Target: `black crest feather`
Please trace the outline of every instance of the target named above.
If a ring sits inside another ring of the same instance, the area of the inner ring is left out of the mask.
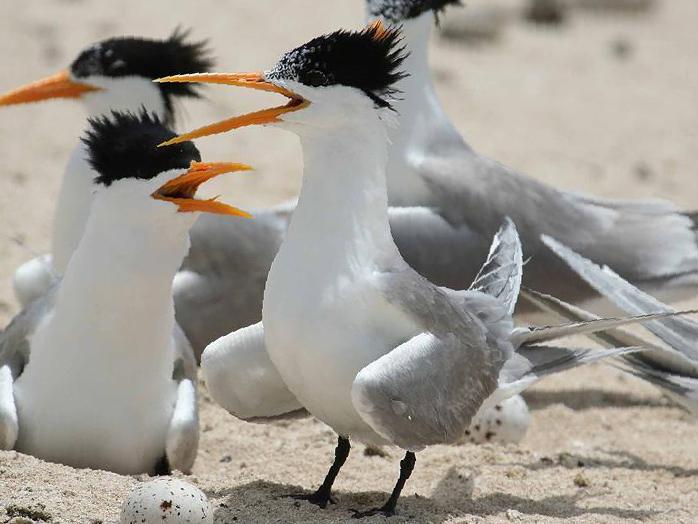
[[[82,51],[70,66],[71,74],[78,78],[93,76],[121,77],[130,76],[137,76],[149,79],[153,79],[175,74],[209,72],[214,64],[206,41],[189,41],[190,31],[177,27],[170,37],[164,40],[159,40],[136,37],[119,37],[101,41]],[[168,116],[167,120],[171,121],[173,114],[173,97],[199,97],[198,84],[186,83],[163,83],[158,85],[163,95]]]
[[[462,0],[367,0],[369,11],[372,16],[381,16],[393,23],[399,23],[409,19],[415,18],[428,11],[432,11],[437,16],[450,5],[462,5]]]
[[[386,29],[377,25],[371,25],[360,31],[340,30],[314,39],[284,55],[274,68],[266,75],[268,79],[280,79],[293,80],[312,87],[343,85],[358,88],[368,95],[380,107],[391,107],[389,98],[395,93],[394,84],[407,75],[398,69],[407,55],[401,43],[401,32],[397,29]]]
[[[199,152],[192,142],[185,142],[164,148],[157,148],[158,144],[177,136],[156,117],[144,110],[139,114],[113,111],[110,116],[105,116],[89,119],[88,129],[82,139],[87,146],[89,163],[97,173],[95,182],[108,186],[118,180],[129,178],[142,179],[151,179],[163,172],[173,169],[187,169],[192,161],[201,161]]]

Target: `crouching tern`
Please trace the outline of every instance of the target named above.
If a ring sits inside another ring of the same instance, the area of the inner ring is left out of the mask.
[[[14,449],[50,461],[126,474],[168,472],[171,467],[188,473],[194,461],[198,443],[198,421],[195,360],[191,348],[175,322],[171,282],[189,247],[188,232],[200,212],[247,216],[244,212],[220,202],[194,198],[198,185],[222,173],[248,170],[244,164],[202,163],[198,150],[189,142],[168,150],[156,149],[158,143],[175,135],[154,116],[117,113],[110,117],[91,120],[84,141],[89,162],[95,171],[93,200],[85,230],[61,278],[54,287],[15,318],[0,337],[0,449]]]
[[[448,227],[461,233],[453,241],[464,241],[461,251],[469,253],[471,264],[464,265],[463,257],[443,261],[442,265],[417,269],[434,282],[459,288],[471,281],[478,269],[477,262],[486,254],[490,240],[506,215],[512,218],[521,236],[525,258],[529,259],[523,281],[529,287],[573,302],[597,296],[590,287],[543,245],[539,236],[545,234],[556,238],[591,260],[611,267],[625,279],[653,293],[672,298],[695,293],[698,285],[698,241],[694,214],[684,213],[672,203],[660,200],[612,200],[555,189],[481,155],[465,142],[442,108],[432,82],[428,61],[429,40],[435,14],[458,0],[365,0],[369,19],[403,27],[405,45],[410,52],[404,64],[407,75],[394,85],[402,94],[394,104],[402,123],[392,131],[387,172],[389,203],[394,206],[431,206]]]
[[[406,451],[396,486],[384,506],[356,515],[391,514],[415,463],[415,452],[429,445],[458,442],[477,413],[522,390],[544,375],[610,356],[624,354],[629,348],[596,351],[540,346],[563,336],[612,328],[638,319],[608,319],[540,328],[514,328],[512,317],[522,275],[522,252],[514,224],[508,221],[494,241],[488,258],[469,290],[457,291],[434,285],[414,271],[401,257],[389,229],[385,169],[395,83],[405,75],[399,69],[405,55],[399,45],[399,32],[375,25],[358,32],[340,31],[317,38],[285,54],[271,70],[261,73],[178,75],[160,81],[217,83],[275,92],[290,99],[287,104],[212,124],[165,142],[162,146],[250,125],[274,125],[299,135],[304,157],[303,186],[287,234],[271,269],[265,289],[262,323],[227,336],[210,347],[236,356],[224,373],[250,374],[247,384],[261,383],[266,391],[274,391],[276,407],[287,391],[310,413],[333,428],[339,436],[334,463],[321,487],[307,499],[323,507],[331,500],[331,485],[350,451],[350,438],[374,445],[396,445]],[[207,381],[217,373],[210,368],[223,361],[205,350],[202,363]],[[265,350],[272,369],[263,364]],[[225,398],[229,411],[235,398]]]
[[[642,344],[650,349],[642,352],[624,356],[619,367],[655,385],[695,416],[698,416],[698,323],[688,318],[669,317],[649,322],[644,326],[666,346]],[[597,265],[550,237],[544,237],[542,241],[604,297],[629,314],[640,315],[650,312],[670,312],[674,310],[626,281],[611,269]],[[528,291],[533,301],[537,301],[540,306],[571,320],[592,320],[594,316],[542,294]],[[607,344],[639,344],[637,337],[621,330],[614,330],[599,335],[599,342]]]
[[[253,210],[255,221],[238,220],[211,214],[202,215],[190,231],[191,248],[175,278],[173,289],[177,321],[185,332],[198,358],[207,344],[235,330],[258,322],[261,318],[263,291],[269,269],[283,239],[294,204],[285,204],[270,208]],[[81,51],[66,71],[0,95],[0,107],[52,99],[72,99],[80,102],[92,118],[115,111],[139,111],[142,107],[170,125],[176,121],[178,104],[183,98],[200,98],[200,90],[193,84],[153,84],[152,79],[175,73],[208,71],[213,63],[210,52],[204,42],[190,41],[187,32],[175,31],[169,38],[158,40],[136,37],[111,38],[96,43]],[[56,277],[62,275],[83,233],[93,194],[93,172],[87,160],[86,146],[79,140],[65,169],[53,224],[51,254],[38,257],[24,264],[15,272],[14,285],[17,298],[25,306],[48,290]],[[419,267],[437,264],[444,258],[454,258],[449,249],[460,244],[453,240],[461,233],[451,231],[441,218],[429,209],[416,207],[391,210],[391,226],[406,257]]]

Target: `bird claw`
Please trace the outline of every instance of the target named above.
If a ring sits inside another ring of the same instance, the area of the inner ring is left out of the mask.
[[[336,499],[329,493],[321,492],[317,491],[309,495],[290,495],[290,498],[297,500],[303,500],[315,505],[323,509],[326,508],[328,503],[333,504],[337,503]]]
[[[359,519],[379,515],[381,515],[387,518],[395,515],[394,509],[383,507],[378,508],[374,508],[366,511],[349,510],[353,512],[352,518]]]

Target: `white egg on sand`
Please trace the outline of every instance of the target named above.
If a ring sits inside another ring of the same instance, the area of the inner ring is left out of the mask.
[[[214,520],[212,510],[205,494],[198,488],[182,480],[169,477],[165,477],[139,484],[129,495],[123,504],[120,519],[120,524],[148,524],[155,523],[168,524],[201,523],[212,524]]]

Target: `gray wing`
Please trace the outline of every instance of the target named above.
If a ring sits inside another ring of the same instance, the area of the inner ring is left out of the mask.
[[[175,351],[174,355],[173,376],[176,386],[176,399],[166,438],[166,457],[171,468],[187,473],[191,470],[197,454],[199,438],[199,426],[197,380],[197,364],[192,348],[180,327],[175,323],[172,339]]]
[[[674,313],[673,309],[647,294],[641,291],[618,275],[608,267],[602,268],[581,256],[552,238],[544,236],[544,242],[559,256],[604,296],[626,312],[637,315],[644,315],[650,312],[662,312],[668,314]],[[660,320],[644,323],[645,327],[662,341],[685,357],[683,366],[678,371],[698,378],[698,323],[690,319],[677,316],[671,316]]]
[[[476,291],[456,292],[434,286],[408,267],[398,271],[385,272],[376,277],[378,285],[388,302],[408,315],[422,332],[367,366],[358,373],[352,388],[353,403],[361,417],[379,434],[404,449],[417,450],[431,444],[456,442],[462,437],[482,404],[496,389],[500,370],[513,351],[509,338],[513,324],[503,304],[495,298]]]
[[[465,289],[473,282],[484,259],[487,255],[488,241],[478,234],[474,234],[466,225],[454,226],[432,209],[425,207],[390,207],[389,216],[392,235],[403,259],[414,269],[432,283],[454,289]]]
[[[13,385],[15,380],[21,375],[30,357],[30,346],[29,339],[53,308],[57,287],[54,285],[43,295],[36,299],[11,321],[5,330],[0,333],[0,449],[5,450],[13,449],[16,441],[19,429],[17,409],[15,404]]]
[[[599,263],[609,265],[629,281],[647,288],[679,288],[698,285],[698,243],[693,219],[668,202],[658,201],[641,201],[633,202],[608,200],[557,190],[516,172],[461,145],[443,147],[435,146],[418,168],[431,192],[430,204],[437,208],[446,220],[455,227],[466,225],[474,233],[490,239],[507,215],[514,221],[521,237],[525,257],[531,259],[524,275],[524,283],[529,287],[572,301],[596,296],[593,290],[542,245],[540,235],[545,234],[562,240],[576,251]]]
[[[206,348],[202,356],[201,367],[208,391],[216,402],[233,415],[244,420],[264,422],[273,419],[295,417],[306,411],[289,390],[269,357],[265,347],[263,324],[259,322],[218,339]]]
[[[402,344],[361,370],[354,380],[351,393],[354,406],[364,421],[383,437],[403,449],[417,451],[428,445],[454,443],[461,439],[484,401],[496,387],[496,375],[488,377],[486,371],[481,374],[473,361],[473,352],[485,352],[487,348],[465,348],[459,339],[453,336],[439,338],[430,333],[423,333]]]
[[[238,219],[216,215],[203,214],[191,230],[191,249],[175,279],[173,287],[177,320],[189,339],[198,358],[209,343],[242,327],[253,324],[261,319],[262,298],[267,275],[285,233],[289,214],[286,207],[256,212],[252,220]]]
[[[523,267],[522,247],[515,226],[511,220],[507,217],[504,224],[495,236],[487,259],[470,288],[472,290],[479,291],[496,298],[504,305],[509,315],[513,315],[519,294],[522,279]]]
[[[32,302],[15,317],[0,335],[0,366],[8,366],[12,373],[13,380],[20,376],[30,356],[30,347],[29,340],[47,314],[52,310],[58,288],[58,281],[46,291],[46,293]]]

